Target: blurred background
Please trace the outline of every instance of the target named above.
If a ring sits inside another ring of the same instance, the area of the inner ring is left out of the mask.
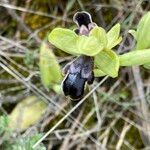
[[[54,47],[46,40],[49,32],[56,27],[63,27],[71,29],[77,28],[72,19],[73,15],[78,11],[84,10],[89,12],[92,16],[94,22],[108,31],[114,24],[121,23],[121,34],[123,39],[120,45],[115,48],[116,53],[122,54],[132,50],[136,43],[132,36],[128,33],[128,29],[135,29],[140,19],[146,12],[150,10],[150,0],[62,0],[28,0],[24,1],[16,0],[0,0],[0,117],[0,150],[32,150],[32,146],[46,133],[51,129],[54,128],[50,133],[35,149],[42,150],[46,149],[51,150],[97,150],[106,149],[113,150],[115,149],[120,150],[150,149],[150,118],[149,114],[150,100],[150,71],[140,67],[124,67],[120,69],[118,77],[113,79],[108,77],[104,78],[96,78],[94,83],[85,90],[85,95],[89,93],[93,88],[97,87],[75,111],[69,115],[68,114],[77,103],[71,101],[63,95],[60,89],[60,84],[63,79],[59,74],[64,65],[72,60],[74,56],[69,55]],[[44,63],[50,63],[52,58],[53,62],[56,66],[57,70],[55,74],[51,75],[52,70],[47,71],[47,66],[44,71]],[[67,114],[69,116],[60,123],[58,121]],[[42,52],[48,57],[44,61],[41,57]],[[46,41],[42,47],[43,41]],[[103,80],[103,84],[99,84]]]

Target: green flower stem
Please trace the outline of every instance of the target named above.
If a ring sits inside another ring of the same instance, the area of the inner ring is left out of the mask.
[[[150,49],[146,49],[144,50],[138,50],[130,52],[127,53],[119,56],[120,62],[120,66],[130,66],[139,65],[143,65],[149,63],[150,63]]]

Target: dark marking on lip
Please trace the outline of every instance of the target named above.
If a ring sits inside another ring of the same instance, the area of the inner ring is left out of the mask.
[[[77,22],[77,24],[80,28],[83,24],[84,25],[88,28],[88,26],[91,22],[92,23],[91,15],[88,13],[84,11],[80,12],[78,12],[74,15],[73,19],[76,24]]]
[[[89,84],[93,83],[94,78],[93,71],[93,59],[90,57],[82,55],[82,56],[79,57],[74,61],[70,64],[66,71],[68,72],[62,84],[62,88],[65,96],[69,96],[72,99],[78,99],[82,98],[83,94],[84,94],[84,90],[86,82]]]
[[[80,99],[83,95],[84,91],[85,83],[87,79],[82,78],[79,73],[75,74],[68,74],[68,75],[63,83],[63,88],[62,86],[65,96],[70,96],[71,99]]]

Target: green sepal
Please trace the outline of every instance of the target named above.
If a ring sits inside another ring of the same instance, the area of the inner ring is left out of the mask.
[[[99,69],[95,69],[93,70],[94,72],[94,77],[101,77],[106,75],[106,73],[105,73]]]
[[[99,44],[99,41],[93,36],[88,36],[82,35],[80,36],[79,37],[77,43],[77,48],[79,53],[82,54],[89,56],[93,56],[99,53],[104,47],[100,42]]]
[[[122,39],[123,38],[119,36],[120,34],[120,24],[119,23],[117,24],[110,29],[107,34],[107,41],[108,39],[107,48],[110,49],[111,49],[120,43]]]
[[[77,50],[76,43],[78,39],[78,35],[75,35],[77,34],[73,31],[69,29],[59,28],[55,28],[55,30],[54,28],[48,36],[48,38],[49,42],[58,48],[67,53],[74,55],[79,55],[78,51]]]
[[[95,62],[95,64],[98,68],[99,69],[103,72],[112,77],[116,77],[118,76],[119,64],[119,59],[117,54],[111,50],[104,50],[102,51],[98,54],[96,55],[94,60]]]
[[[94,36],[99,42],[100,43],[102,43],[105,48],[107,45],[107,40],[106,31],[102,28],[97,26],[95,27],[90,31],[90,35]]]

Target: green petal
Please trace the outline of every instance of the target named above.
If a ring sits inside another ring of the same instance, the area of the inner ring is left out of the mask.
[[[61,70],[59,65],[57,61],[55,56],[52,51],[49,47],[45,42],[43,42],[40,49],[40,61],[39,65],[40,69],[40,73],[42,82],[44,85],[44,86],[48,88],[49,87],[54,84],[58,83],[61,79]]]
[[[118,76],[119,64],[119,59],[116,53],[111,50],[103,50],[105,51],[101,51],[98,55],[95,56],[95,65],[101,70],[108,75],[112,77],[116,77]]]
[[[93,70],[94,72],[94,77],[101,77],[106,75],[106,73],[105,73],[99,69],[95,69]]]
[[[119,35],[120,33],[120,24],[115,24],[117,25],[113,26],[107,34],[107,38],[108,42],[107,47],[109,49],[111,49],[121,42],[121,39]]]
[[[121,35],[114,43],[112,46],[114,47],[119,44],[122,40],[122,39]]]
[[[93,56],[97,54],[103,49],[103,45],[100,43],[99,42],[94,36],[88,36],[90,37],[86,36],[82,35],[83,36],[79,36],[79,38],[77,42],[77,47],[80,54],[83,54],[89,56]]]
[[[65,52],[73,55],[77,55],[79,54],[77,50],[76,44],[78,37],[74,31],[67,29],[60,28],[56,28],[49,34],[48,39],[50,43],[51,43],[58,48]]]
[[[105,48],[107,44],[107,38],[105,30],[102,28],[97,26],[95,27],[90,31],[90,35],[94,36],[96,38],[98,38],[96,39],[100,42],[98,43],[102,43],[104,46]]]

